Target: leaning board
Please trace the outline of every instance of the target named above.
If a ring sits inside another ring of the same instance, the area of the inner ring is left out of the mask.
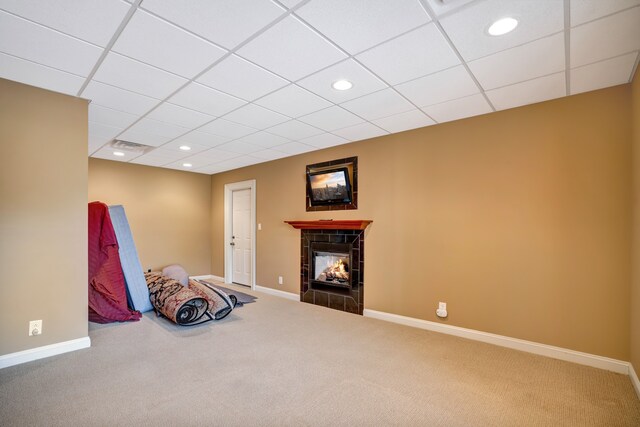
[[[119,255],[129,297],[134,309],[143,312],[149,311],[153,309],[149,296],[149,291],[137,253],[133,238],[125,213],[123,206],[119,205],[109,206],[109,212],[118,242],[119,250]]]

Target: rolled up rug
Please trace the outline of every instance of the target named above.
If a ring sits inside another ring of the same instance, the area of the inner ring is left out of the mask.
[[[196,325],[215,319],[208,311],[209,303],[206,298],[175,280],[164,276],[156,272],[147,272],[145,277],[149,291],[150,300],[157,314],[163,315],[177,324],[184,326]]]
[[[207,300],[209,306],[208,311],[217,321],[229,315],[237,303],[237,299],[234,295],[230,295],[205,283],[191,279],[189,279],[188,285],[190,289]]]

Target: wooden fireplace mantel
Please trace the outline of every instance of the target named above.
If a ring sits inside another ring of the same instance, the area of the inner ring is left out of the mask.
[[[365,230],[369,224],[373,222],[372,220],[325,220],[303,221],[289,220],[291,221],[283,221],[288,224],[297,229],[319,229],[342,230]]]

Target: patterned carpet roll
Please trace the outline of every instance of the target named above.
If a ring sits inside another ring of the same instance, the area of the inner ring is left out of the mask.
[[[181,284],[176,280],[163,276],[156,272],[145,273],[145,277],[149,290],[150,300],[157,314],[161,314],[173,321],[177,324],[185,326],[199,324],[214,319],[208,312],[209,303],[206,298]]]
[[[227,316],[237,304],[237,298],[232,295],[228,295],[224,292],[209,285],[208,284],[191,279],[189,281],[189,289],[206,299],[209,304],[209,312],[217,321]]]

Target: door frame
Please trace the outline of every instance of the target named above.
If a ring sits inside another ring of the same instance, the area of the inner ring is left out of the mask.
[[[251,276],[250,285],[252,290],[255,290],[256,282],[256,187],[256,179],[239,182],[225,184],[224,191],[224,243],[225,247],[224,254],[224,277],[225,283],[232,283],[233,271],[232,272],[233,248],[230,244],[233,233],[232,225],[233,214],[232,207],[233,202],[232,191],[250,189],[250,200],[251,210],[250,214],[251,230]]]

